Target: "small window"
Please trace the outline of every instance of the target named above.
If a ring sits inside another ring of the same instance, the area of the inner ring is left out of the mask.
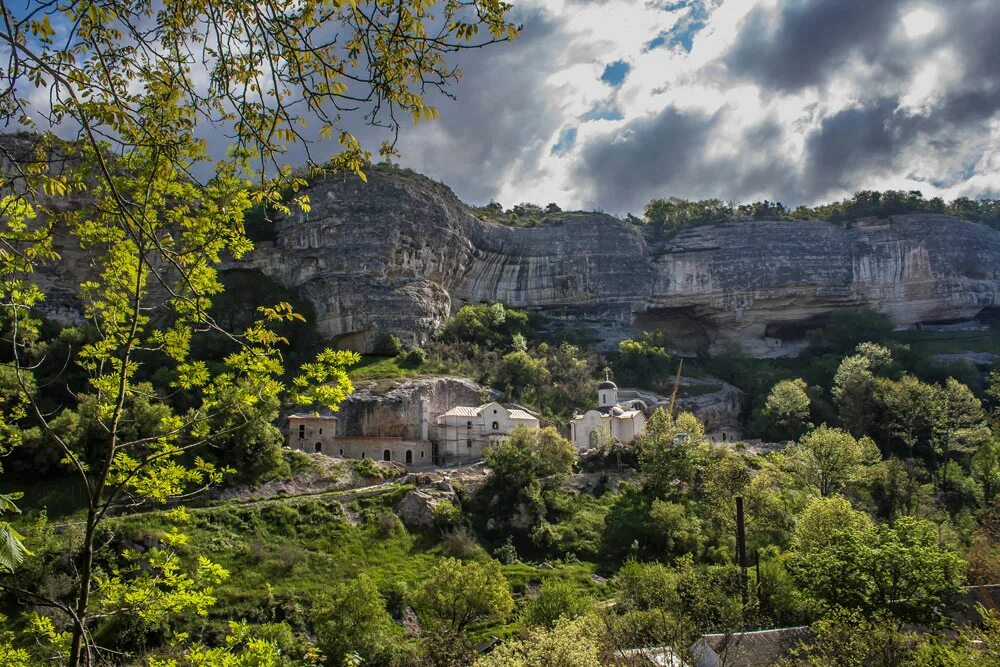
[[[363,450],[361,453],[361,459],[365,459],[366,457],[365,453]]]
[[[305,425],[299,425],[298,429],[299,431],[299,437],[300,439],[304,439],[305,435]]]
[[[498,422],[494,421],[492,424],[492,429],[495,431],[499,429],[499,425]]]
[[[424,453],[422,450],[420,453],[420,458],[423,458],[424,457]]]
[[[493,414],[497,414],[497,410],[495,408],[493,411]]]
[[[319,429],[319,434],[321,435],[323,432],[322,428]]]
[[[342,456],[344,455],[344,451],[342,447],[339,451],[340,456]]]

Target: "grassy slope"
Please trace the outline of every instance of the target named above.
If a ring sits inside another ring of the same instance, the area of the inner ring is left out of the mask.
[[[232,576],[218,591],[218,601],[211,613],[210,626],[221,626],[227,619],[240,618],[264,622],[279,618],[295,622],[305,617],[313,604],[334,584],[350,580],[363,573],[370,577],[383,593],[399,593],[419,585],[437,562],[448,555],[436,533],[419,534],[403,530],[385,537],[364,517],[378,514],[383,507],[391,507],[410,487],[391,484],[383,495],[354,501],[344,492],[241,504],[232,502],[192,511],[192,520],[184,529],[191,538],[191,554],[200,553],[225,567]],[[503,568],[517,595],[547,577],[560,577],[576,582],[579,588],[598,594],[598,587],[591,578],[595,568],[589,563],[556,564],[553,570],[519,562]],[[152,513],[120,519],[119,528],[128,539],[139,544],[163,530],[161,513]],[[516,615],[507,625],[483,625],[473,629],[480,634],[507,635],[517,629]],[[359,519],[358,526],[347,520],[340,501]],[[486,553],[480,550],[476,558],[486,558]]]

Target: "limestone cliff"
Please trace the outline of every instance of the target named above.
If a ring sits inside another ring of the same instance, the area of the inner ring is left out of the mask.
[[[473,217],[446,186],[407,171],[381,167],[372,169],[367,186],[355,178],[327,178],[309,189],[313,209],[277,221],[277,241],[262,243],[250,261],[255,267],[285,284],[298,287],[315,305],[319,332],[347,347],[369,350],[382,332],[394,332],[411,345],[425,341],[448,315],[466,303],[501,301],[514,307],[531,308],[591,330],[605,346],[645,329],[664,329],[682,350],[718,349],[733,341],[759,357],[797,351],[805,330],[820,323],[837,309],[867,304],[891,316],[900,327],[931,321],[975,318],[984,308],[1000,306],[1000,233],[984,226],[941,215],[918,214],[844,224],[816,221],[739,221],[699,227],[660,241],[640,228],[600,213],[556,214],[534,228],[516,228],[485,222]]]

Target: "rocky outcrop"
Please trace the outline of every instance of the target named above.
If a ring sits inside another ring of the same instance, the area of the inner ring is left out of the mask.
[[[408,527],[424,529],[432,527],[435,523],[435,512],[439,506],[446,503],[457,506],[458,502],[457,495],[452,491],[433,488],[424,488],[410,490],[397,504],[394,509],[402,522]]]
[[[516,228],[484,222],[471,215],[446,186],[407,171],[380,166],[371,170],[367,186],[354,178],[327,178],[309,188],[312,210],[278,220],[277,242],[261,244],[251,260],[255,267],[287,285],[298,287],[315,305],[319,332],[344,346],[368,350],[384,332],[393,332],[410,344],[420,344],[432,334],[447,315],[467,303],[501,301],[512,306],[533,309],[589,330],[606,346],[642,330],[664,330],[682,350],[718,350],[735,341],[756,356],[775,356],[799,350],[806,330],[821,323],[838,309],[869,305],[889,315],[901,327],[924,322],[973,318],[985,308],[1000,306],[1000,233],[985,226],[937,214],[904,215],[845,224],[816,221],[740,221],[701,226],[664,241],[655,239],[641,228],[599,213],[556,214],[534,228]]]
[[[357,390],[342,403],[338,412],[340,433],[355,436],[379,437],[384,436],[400,437],[407,440],[423,440],[433,437],[437,416],[457,405],[477,406],[483,403],[492,395],[490,390],[465,378],[442,376],[407,379],[360,382]]]
[[[708,432],[740,423],[746,397],[739,388],[715,378],[696,378],[683,376],[679,379],[676,403],[674,407],[675,413],[691,412],[701,421]],[[619,401],[626,403],[634,403],[649,416],[658,408],[668,409],[671,398],[635,388],[621,388],[619,392]]]

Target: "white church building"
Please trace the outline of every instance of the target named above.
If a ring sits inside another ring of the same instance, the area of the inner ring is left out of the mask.
[[[570,438],[579,452],[594,448],[600,442],[601,432],[619,442],[630,442],[644,432],[647,420],[642,410],[636,408],[634,403],[619,403],[619,392],[616,384],[607,379],[598,386],[598,408],[589,410],[581,415],[576,415],[570,423]]]

